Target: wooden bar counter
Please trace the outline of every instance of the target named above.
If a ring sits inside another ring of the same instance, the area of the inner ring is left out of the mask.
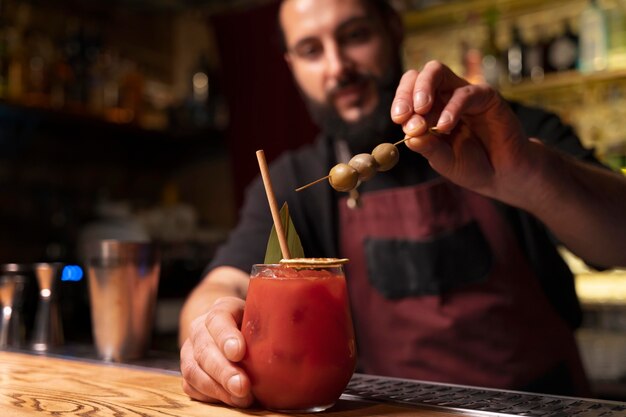
[[[243,410],[193,401],[182,391],[180,375],[174,372],[89,361],[11,352],[0,352],[0,417],[45,415],[61,417],[68,416],[110,416],[114,417],[137,416],[185,416],[224,417],[249,415],[258,416],[276,416],[280,414],[257,409]],[[454,412],[448,412],[341,399],[334,408],[320,414],[336,417],[391,416],[446,417],[464,415]]]

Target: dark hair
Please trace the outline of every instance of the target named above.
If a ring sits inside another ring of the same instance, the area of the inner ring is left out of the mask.
[[[396,15],[397,12],[390,3],[389,0],[360,0],[364,3],[372,7],[375,13],[383,18],[385,18]],[[277,21],[277,36],[276,36],[278,44],[282,53],[286,52],[287,48],[283,29],[280,21],[280,17],[278,12]],[[279,0],[279,9],[283,2],[288,0]]]

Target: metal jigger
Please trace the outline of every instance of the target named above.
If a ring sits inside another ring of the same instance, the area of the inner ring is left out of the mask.
[[[2,307],[2,315],[0,331],[0,348],[6,348],[8,344],[9,329],[13,310],[13,302],[16,285],[15,281],[8,276],[3,276],[0,280],[0,304]]]
[[[55,263],[38,263],[34,265],[36,277],[39,285],[39,298],[32,346],[33,350],[40,352],[46,352],[52,347],[63,344],[63,331],[56,299],[55,284],[61,264]]]
[[[0,348],[4,348],[8,346],[21,348],[24,340],[24,331],[22,319],[23,294],[27,277],[20,275],[8,274],[0,276],[0,305],[2,308],[2,323],[0,326]]]

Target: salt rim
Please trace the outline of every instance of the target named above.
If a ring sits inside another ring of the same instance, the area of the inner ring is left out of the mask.
[[[290,266],[339,266],[348,263],[350,259],[344,258],[292,258],[290,259],[281,259],[280,262],[281,265]]]

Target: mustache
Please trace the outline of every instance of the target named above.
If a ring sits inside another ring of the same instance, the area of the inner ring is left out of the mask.
[[[317,100],[307,95],[301,87],[296,83],[296,87],[306,106],[313,121],[323,133],[335,139],[340,138],[347,141],[351,149],[352,153],[369,152],[379,143],[382,137],[399,137],[402,133],[398,126],[392,122],[389,113],[396,89],[402,75],[402,65],[398,60],[380,76],[373,75],[368,71],[353,71],[338,79],[335,86],[325,91],[325,97],[321,100]],[[365,80],[373,80],[377,91],[378,103],[372,114],[366,115],[359,121],[350,123],[343,120],[335,108],[332,100],[333,94],[342,89],[357,83],[367,82]]]
[[[326,93],[327,102],[330,103],[337,93],[342,89],[356,85],[363,85],[369,82],[376,82],[376,78],[372,74],[366,73],[355,72],[351,72],[342,77],[338,79],[337,84],[331,87]]]

